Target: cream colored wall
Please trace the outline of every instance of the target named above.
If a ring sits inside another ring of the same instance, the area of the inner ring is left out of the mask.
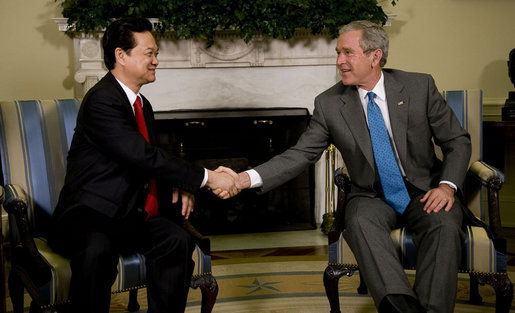
[[[73,68],[73,41],[57,29],[57,25],[51,19],[55,17],[61,17],[60,10],[54,0],[0,0],[0,100],[70,98],[74,97]]]
[[[384,10],[397,15],[388,31],[391,40],[388,66],[413,71],[432,73],[440,89],[457,89],[478,88],[483,89],[485,99],[505,99],[509,90],[514,90],[507,73],[507,62],[509,51],[515,47],[515,0],[399,0],[396,6],[387,5]]]

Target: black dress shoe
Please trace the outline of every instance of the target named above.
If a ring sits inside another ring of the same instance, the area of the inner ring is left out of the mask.
[[[383,298],[378,309],[378,313],[425,313],[427,312],[421,305],[418,300],[410,296],[401,294],[389,294]]]

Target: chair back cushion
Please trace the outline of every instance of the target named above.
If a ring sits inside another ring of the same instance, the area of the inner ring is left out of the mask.
[[[80,103],[75,98],[66,100],[37,100],[0,102],[0,147],[3,177],[4,184],[18,184],[26,190],[28,198],[29,210],[29,218],[32,226],[35,227],[35,218],[48,218],[52,213],[63,185],[66,167],[66,158],[73,134]],[[40,230],[34,228],[37,235]]]
[[[453,91],[443,91],[443,96],[456,115],[465,130],[469,132],[471,140],[472,149],[470,161],[469,165],[478,160],[482,160],[482,90],[455,90]],[[484,211],[482,203],[482,195],[480,185],[472,184],[465,186],[466,190],[466,204],[473,214],[484,221]]]

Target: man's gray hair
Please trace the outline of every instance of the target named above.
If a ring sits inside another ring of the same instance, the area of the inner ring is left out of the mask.
[[[341,34],[351,31],[358,30],[362,30],[362,38],[360,41],[360,45],[364,52],[367,53],[373,51],[377,49],[381,49],[383,53],[382,59],[380,61],[380,66],[383,68],[387,61],[389,44],[389,40],[388,36],[384,30],[380,25],[370,21],[363,20],[359,21],[354,21],[342,27],[339,32]]]

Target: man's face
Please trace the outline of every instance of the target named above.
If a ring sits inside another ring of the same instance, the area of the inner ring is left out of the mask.
[[[134,84],[141,86],[148,83],[154,82],[156,78],[155,74],[158,63],[157,57],[158,53],[158,48],[154,38],[150,32],[136,32],[132,34],[137,45],[126,54],[126,67],[127,73]]]
[[[380,73],[380,68],[378,65],[377,55],[374,51],[365,53],[360,45],[360,41],[362,34],[362,30],[354,30],[342,34],[338,37],[336,51],[338,55],[337,60],[337,67],[340,73],[344,85],[355,85],[370,91],[375,85],[377,81],[377,74]]]

